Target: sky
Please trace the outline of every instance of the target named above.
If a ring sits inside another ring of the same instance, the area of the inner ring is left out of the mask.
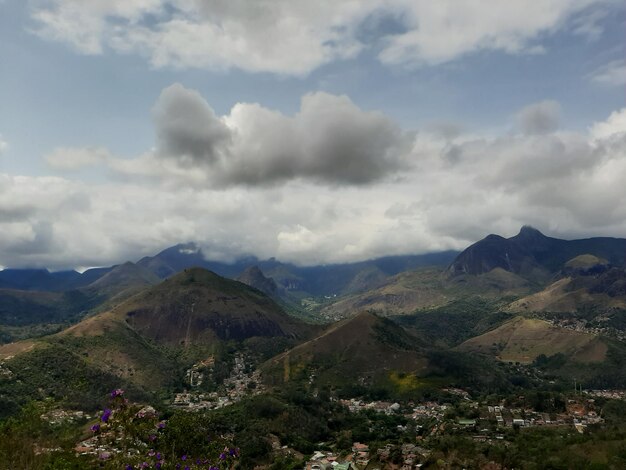
[[[512,237],[522,225],[532,225],[548,235],[569,239],[596,236],[626,237],[626,5],[620,0],[319,0],[0,0],[0,266],[63,269],[134,261],[178,243],[196,241],[208,258],[227,261],[251,255],[304,265],[358,261],[375,257],[461,249],[492,232]]]

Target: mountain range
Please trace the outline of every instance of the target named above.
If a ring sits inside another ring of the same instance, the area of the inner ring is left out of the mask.
[[[626,383],[620,360],[626,355],[620,335],[626,325],[626,275],[624,263],[626,240],[607,238],[567,241],[548,237],[527,226],[514,237],[487,236],[452,258],[451,253],[388,258],[346,265],[299,267],[274,261],[246,260],[232,266],[205,260],[193,245],[178,245],[150,258],[81,274],[59,274],[28,270],[9,270],[1,279],[12,288],[0,288],[0,321],[6,329],[56,323],[59,331],[41,336],[46,330],[0,346],[0,359],[12,372],[14,380],[0,382],[0,405],[8,409],[13,395],[24,398],[50,393],[80,401],[103,384],[123,383],[133,393],[146,396],[159,390],[176,390],[184,386],[184,370],[210,357],[217,369],[241,350],[252,356],[269,387],[295,381],[341,387],[383,387],[394,394],[434,384],[496,388],[511,386],[499,364],[514,363],[533,364],[542,357],[553,375],[575,372],[592,384]],[[239,281],[222,276],[206,266],[238,277]],[[72,288],[61,289],[61,278]],[[50,290],[31,290],[47,285]],[[77,375],[89,377],[81,383]],[[188,267],[187,262],[204,266]]]

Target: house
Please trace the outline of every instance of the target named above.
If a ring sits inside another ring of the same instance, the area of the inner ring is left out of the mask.
[[[354,444],[353,442],[352,451],[354,453],[365,452],[369,452],[369,445],[356,442]]]
[[[334,462],[333,465],[333,470],[356,470],[351,462],[347,462],[341,463]]]

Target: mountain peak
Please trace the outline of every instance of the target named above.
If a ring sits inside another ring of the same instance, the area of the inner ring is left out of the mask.
[[[553,242],[554,240],[546,236],[537,229],[529,225],[524,225],[516,236],[512,237],[509,239],[525,249],[537,255],[539,253],[545,253],[550,252],[553,248]]]
[[[255,265],[249,267],[238,277],[238,281],[248,285],[261,291],[270,296],[276,295],[277,286],[274,280],[265,276],[259,267]]]
[[[545,236],[544,234],[537,229],[530,225],[523,225],[520,230],[517,236],[518,237],[540,237],[544,238]]]

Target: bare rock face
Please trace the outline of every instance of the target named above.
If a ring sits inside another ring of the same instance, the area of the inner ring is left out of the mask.
[[[263,273],[258,266],[251,266],[244,271],[238,278],[237,280],[266,294],[269,296],[275,296],[277,293],[277,286],[275,282],[272,278],[265,277]]]

